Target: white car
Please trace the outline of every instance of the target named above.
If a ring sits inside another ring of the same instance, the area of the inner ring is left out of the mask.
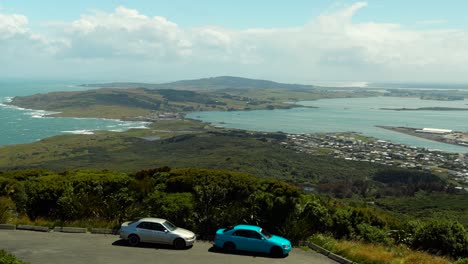
[[[173,245],[177,249],[182,249],[192,245],[195,242],[196,238],[195,234],[191,231],[177,227],[175,225],[164,219],[158,218],[142,218],[137,220],[125,222],[121,225],[120,232],[120,237],[128,241],[131,246],[137,246],[140,242],[144,242]]]

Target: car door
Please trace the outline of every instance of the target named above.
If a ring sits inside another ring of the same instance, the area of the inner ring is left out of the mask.
[[[249,250],[249,241],[247,241],[247,235],[246,231],[248,230],[238,229],[232,233],[232,239],[235,245],[237,250]]]
[[[154,239],[152,227],[152,223],[150,222],[141,222],[141,223],[137,225],[136,230],[141,242],[155,242]]]
[[[246,230],[240,229],[238,230],[237,230],[233,233],[234,241],[236,245],[236,249],[241,250],[257,252],[269,252],[268,246],[268,242],[262,235],[255,231],[251,230]]]
[[[256,252],[260,252],[269,253],[270,251],[271,243],[262,235],[258,232],[257,231],[249,230],[249,237],[248,237],[251,248],[255,250]]]
[[[159,223],[152,223],[152,224],[151,228],[153,232],[153,236],[154,242],[159,243],[166,244],[170,244],[172,243],[171,234],[168,232],[167,231],[165,227]]]
[[[246,250],[258,252],[269,252],[269,243],[262,235],[255,231],[251,230],[246,230],[245,235],[245,243],[248,248]]]

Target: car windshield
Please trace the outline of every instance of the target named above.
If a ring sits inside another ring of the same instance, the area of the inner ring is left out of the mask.
[[[168,221],[166,221],[162,224],[170,231],[174,231],[177,227],[175,225]]]
[[[263,229],[262,230],[261,228],[260,233],[268,239],[272,237],[272,235],[267,231]]]

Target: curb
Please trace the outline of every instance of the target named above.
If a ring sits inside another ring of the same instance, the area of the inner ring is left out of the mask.
[[[321,254],[322,254],[326,256],[328,256],[331,252],[315,244],[311,243],[307,243],[306,245],[310,248],[316,251]]]
[[[105,234],[118,235],[119,233],[119,229],[110,229],[96,228],[92,228],[91,231],[92,234]]]
[[[0,224],[0,231],[1,229],[6,230],[15,230],[16,228],[16,226],[15,225],[7,224]]]
[[[314,250],[319,253],[339,263],[344,264],[359,264],[356,262],[354,262],[343,257],[321,247],[313,243],[309,242],[304,242],[306,243],[301,243],[303,244]]]
[[[15,229],[22,230],[39,231],[42,232],[49,232],[49,227],[45,226],[41,226],[25,225],[18,225]]]
[[[355,263],[343,257],[336,254],[330,252],[328,256],[328,258],[329,258],[338,262],[342,264],[351,264]]]
[[[87,233],[87,229],[86,228],[70,227],[55,227],[54,230],[54,232],[74,233]]]

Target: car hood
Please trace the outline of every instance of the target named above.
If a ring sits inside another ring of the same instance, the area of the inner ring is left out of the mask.
[[[274,243],[282,246],[283,245],[291,245],[291,242],[288,240],[282,237],[273,235],[269,240],[270,241]]]
[[[188,237],[193,237],[195,234],[191,231],[181,228],[177,228],[171,233],[175,234],[180,235],[180,236],[190,238]]]

